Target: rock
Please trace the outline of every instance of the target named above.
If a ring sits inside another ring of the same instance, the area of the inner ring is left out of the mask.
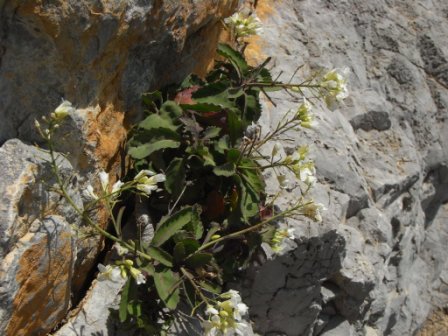
[[[50,188],[56,188],[56,179],[51,170],[49,162],[50,158],[47,152],[24,144],[18,140],[9,140],[0,149],[0,170],[4,173],[0,183],[0,193],[2,198],[0,204],[0,230],[1,234],[0,257],[0,295],[2,304],[0,311],[0,329],[4,335],[44,335],[60,322],[70,307],[71,293],[74,280],[73,274],[80,269],[74,266],[78,254],[83,254],[82,248],[77,246],[76,232],[71,228],[80,227],[80,217],[70,205]],[[61,156],[57,157],[62,180],[68,180],[67,191],[77,206],[82,210],[81,198],[77,189],[77,181],[70,163]]]
[[[444,1],[406,3],[381,1],[324,1],[318,2],[285,0],[274,5],[267,0],[258,0],[256,11],[265,26],[261,36],[252,39],[245,52],[251,62],[260,64],[267,56],[272,56],[273,75],[283,72],[283,80],[288,80],[298,65],[305,64],[297,76],[299,81],[316,69],[350,67],[349,85],[350,97],[333,112],[318,103],[314,111],[318,124],[314,131],[307,130],[291,137],[290,147],[308,144],[316,164],[318,182],[313,197],[328,208],[321,224],[292,221],[297,237],[297,251],[301,251],[311,238],[315,244],[328,242],[328,233],[335,229],[343,243],[338,258],[327,259],[318,254],[308,257],[313,266],[304,274],[296,274],[293,281],[304,285],[310,279],[319,279],[296,292],[284,296],[284,284],[292,281],[291,270],[303,266],[301,259],[289,259],[296,251],[268,262],[258,270],[254,286],[250,290],[252,316],[257,330],[265,334],[306,335],[392,335],[413,334],[425,320],[433,307],[446,307],[448,301],[445,283],[447,252],[444,246],[446,226],[441,218],[446,215],[447,191],[446,183],[448,155],[448,103],[447,70],[448,46],[444,37],[448,32],[445,14],[448,8]],[[280,112],[297,109],[297,100],[286,94],[271,92],[271,98],[278,106],[265,102],[261,123],[265,130],[272,129],[283,116]],[[320,278],[322,262],[327,262],[331,272]]]
[[[95,280],[85,297],[81,303],[79,309],[74,316],[67,321],[58,331],[52,334],[54,336],[78,336],[81,329],[84,334],[89,335],[130,336],[134,334],[134,331],[127,331],[119,327],[119,322],[111,313],[111,309],[117,310],[120,302],[120,292],[126,281],[125,279],[116,282],[108,281],[101,281]]]

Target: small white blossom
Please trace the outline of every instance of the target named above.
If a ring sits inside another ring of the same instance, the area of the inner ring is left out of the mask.
[[[289,186],[289,182],[291,182],[287,179],[285,174],[278,174],[277,177],[277,181],[279,182],[280,188],[285,189],[287,189]]]
[[[236,38],[260,34],[262,31],[262,27],[261,22],[258,17],[254,15],[246,16],[240,13],[236,13],[231,16],[225,19],[224,22],[234,31]]]
[[[157,183],[165,182],[166,178],[167,177],[163,174],[156,174],[153,172],[149,170],[142,170],[142,171],[138,173],[134,179],[137,182],[136,189],[141,191],[148,196],[154,191],[158,190],[158,188]]]
[[[283,223],[281,223],[277,229],[275,231],[274,236],[271,241],[271,245],[270,243],[272,249],[275,253],[280,254],[289,246],[288,241],[293,240],[295,239],[294,230],[293,228],[289,228],[287,224]]]
[[[53,118],[57,120],[61,120],[63,119],[75,111],[75,109],[69,101],[65,100],[63,100],[63,102],[57,107],[52,115]]]
[[[325,74],[322,79],[320,86],[328,91],[325,97],[325,101],[330,108],[336,101],[341,101],[348,97],[347,79],[349,71],[348,67],[341,69],[334,69]]]
[[[112,190],[111,192],[112,194],[117,193],[121,190],[121,187],[125,184],[121,181],[119,180],[112,186]]]
[[[303,210],[302,210],[304,215],[316,221],[317,222],[321,222],[322,220],[321,211],[323,211],[327,210],[323,204],[319,203],[310,202],[304,206]]]
[[[247,332],[248,324],[242,321],[242,317],[248,313],[248,307],[242,301],[238,291],[230,290],[229,291],[220,295],[218,300],[215,306],[208,305],[205,312],[208,316],[208,320],[203,321],[202,325],[204,329],[204,335],[209,336],[228,336],[239,335],[243,336]]]
[[[98,276],[98,280],[101,281],[107,280],[115,282],[119,281],[122,276],[120,269],[120,268],[115,266],[109,265],[106,266],[100,263],[99,265],[98,263],[98,268],[100,272]]]
[[[129,271],[132,277],[133,277],[137,284],[138,285],[146,283],[146,279],[144,275],[143,275],[141,271],[131,266],[129,267]]]
[[[118,255],[121,256],[125,255],[130,252],[129,251],[127,248],[126,248],[117,243],[114,246],[116,250]]]
[[[100,181],[102,188],[103,191],[107,192],[108,187],[109,183],[109,175],[105,171],[101,171],[99,174]]]
[[[89,199],[92,200],[97,200],[98,198],[98,197],[95,193],[93,188],[92,185],[88,185],[84,191],[83,192],[84,196]]]
[[[309,186],[314,186],[317,180],[316,175],[315,177],[316,172],[314,167],[310,166],[311,167],[305,166],[303,167],[301,167],[299,171],[300,179],[303,182]]]

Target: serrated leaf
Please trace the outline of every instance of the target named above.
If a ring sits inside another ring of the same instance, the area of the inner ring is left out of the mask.
[[[215,138],[219,136],[222,129],[219,127],[211,126],[213,127],[207,127],[203,134],[203,140],[207,140]]]
[[[176,263],[178,263],[182,261],[186,256],[186,253],[184,244],[182,242],[178,242],[175,246],[173,252],[174,259]]]
[[[242,122],[240,118],[233,110],[229,110],[227,114],[227,121],[229,133],[230,141],[233,146],[235,144],[237,140],[241,138],[243,134],[243,126]]]
[[[259,102],[258,95],[258,93],[254,93],[254,95],[250,94],[245,94],[244,97],[244,111],[243,118],[245,122],[247,126],[253,122],[257,122],[260,117],[261,113],[261,106]]]
[[[158,261],[162,264],[169,267],[173,267],[173,259],[171,255],[162,249],[154,246],[149,246],[147,249],[147,254],[153,258],[154,259]]]
[[[180,297],[179,292],[179,275],[168,268],[155,272],[154,277],[154,281],[157,292],[160,298],[165,304],[166,307],[172,310],[176,308],[179,302]]]
[[[119,308],[119,319],[122,323],[126,321],[128,313],[127,307],[128,307],[130,289],[131,285],[132,279],[133,278],[129,277],[124,286],[121,293],[121,298]]]
[[[160,112],[162,116],[175,120],[180,117],[182,116],[183,112],[182,108],[175,102],[171,100],[169,100],[162,104],[160,108]]]
[[[202,236],[204,232],[204,227],[203,227],[200,215],[200,206],[195,206],[192,214],[191,223],[187,224],[186,228],[195,235],[195,239],[200,239]]]
[[[209,292],[218,295],[222,293],[222,288],[220,285],[206,281],[200,281],[199,283],[200,287]]]
[[[156,247],[161,245],[168,240],[177,232],[183,228],[186,225],[191,222],[192,218],[193,208],[191,207],[186,207],[167,218],[162,219],[162,220],[158,225],[153,238],[151,245]]]
[[[194,239],[189,238],[182,240],[182,244],[183,243],[185,247],[185,251],[187,256],[197,251],[198,250],[200,246],[199,242]]]
[[[240,77],[244,76],[248,71],[249,67],[243,55],[237,51],[233,49],[230,45],[226,44],[221,44],[221,42],[218,46],[217,50],[218,54],[226,58],[235,68],[240,75]]]
[[[173,198],[177,198],[180,194],[185,184],[186,172],[184,162],[182,158],[174,158],[169,165],[166,171],[166,180],[164,184],[167,191],[171,194]]]
[[[189,267],[193,269],[195,268],[204,266],[209,263],[213,256],[213,255],[208,253],[202,252],[198,252],[186,259],[185,262]]]
[[[215,175],[220,176],[228,177],[233,176],[236,172],[236,167],[234,163],[232,162],[228,162],[224,164],[223,165],[214,167],[213,172]]]
[[[131,147],[128,152],[131,157],[135,159],[142,159],[148,156],[157,151],[169,148],[178,148],[181,142],[173,140],[165,139],[163,140],[157,140],[151,143],[149,143],[135,147]]]
[[[171,119],[161,117],[161,116],[156,114],[152,114],[146,118],[141,122],[138,125],[138,127],[149,131],[156,129],[164,128],[174,132],[177,130],[178,126],[174,125]]]
[[[217,152],[223,154],[229,149],[229,137],[227,134],[222,137],[216,142],[215,143],[214,147]]]
[[[150,92],[142,94],[142,101],[145,105],[150,106],[152,106],[152,104],[156,104],[160,105],[163,103],[163,99],[162,94],[160,91],[153,91],[155,92]]]

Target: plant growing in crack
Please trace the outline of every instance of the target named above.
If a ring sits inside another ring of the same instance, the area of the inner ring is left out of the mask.
[[[248,64],[240,51],[244,46],[238,43],[235,49],[226,44],[219,44],[217,51],[221,59],[204,79],[191,75],[181,83],[142,96],[146,117],[132,129],[127,151],[133,163],[126,179],[110,184],[108,173],[98,173],[99,191],[89,184],[83,194],[91,201],[81,210],[70,197],[60,173],[54,147],[54,132],[74,108],[66,100],[45,120],[46,126],[35,124],[47,143],[53,171],[61,194],[95,231],[114,242],[119,256],[113,264],[98,266],[100,271],[99,279],[115,281],[126,278],[118,313],[120,321],[134,325],[150,334],[164,334],[175,316],[187,312],[201,320],[206,335],[243,335],[248,325],[248,309],[237,292],[225,289],[228,282],[235,280],[261,250],[261,244],[269,245],[275,253],[282,253],[287,239],[294,239],[293,229],[287,225],[288,218],[301,218],[305,216],[317,221],[321,220],[320,211],[324,208],[309,197],[309,192],[316,181],[314,163],[307,158],[308,148],[303,146],[287,156],[280,143],[288,132],[313,127],[312,99],[322,98],[331,104],[346,97],[347,91],[345,78],[336,70],[296,83],[284,83],[272,78],[267,66],[270,59],[255,67]],[[303,98],[303,103],[293,112],[286,113],[273,130],[263,133],[256,124],[261,114],[260,95],[264,94],[270,101],[269,91],[286,90]],[[120,200],[124,194],[132,195],[134,200],[144,207],[154,228],[154,234],[151,240],[142,239],[142,229],[138,228],[137,239],[129,239],[122,233],[124,208]],[[243,37],[258,30],[253,21],[241,24],[240,16],[227,21],[239,43]],[[284,191],[292,189],[297,190],[297,198],[287,209],[278,210],[274,202]],[[91,210],[100,206],[107,210],[111,224],[111,228],[101,228],[89,214]],[[276,195],[266,195],[263,174],[271,170],[277,177],[279,189]],[[263,154],[263,149],[273,144],[270,155]]]

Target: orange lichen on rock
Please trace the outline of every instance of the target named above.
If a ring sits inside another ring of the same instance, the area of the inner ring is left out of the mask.
[[[73,256],[71,237],[68,232],[62,232],[58,238],[58,249],[52,249],[49,245],[49,238],[44,238],[31,246],[24,252],[19,261],[20,267],[16,275],[16,280],[19,287],[14,299],[12,313],[9,323],[5,331],[5,336],[27,336],[32,335],[37,336],[47,334],[60,320],[66,313],[69,307],[70,293],[70,281]],[[30,233],[21,239],[22,241],[31,240],[34,234]]]

